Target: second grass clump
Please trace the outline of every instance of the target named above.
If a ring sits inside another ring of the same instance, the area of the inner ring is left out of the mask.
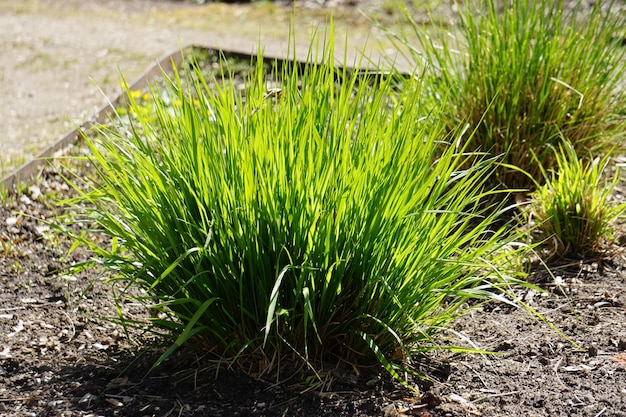
[[[534,189],[534,179],[541,179],[541,167],[551,167],[555,162],[554,150],[564,141],[568,141],[580,157],[602,154],[612,149],[623,140],[626,123],[626,99],[623,93],[623,75],[626,68],[625,50],[619,37],[624,28],[624,12],[616,1],[597,1],[590,7],[585,1],[521,0],[505,1],[486,0],[459,5],[459,24],[438,33],[430,27],[427,31],[407,15],[413,26],[417,46],[406,37],[396,37],[401,50],[406,51],[410,60],[425,69],[426,96],[433,102],[444,102],[443,116],[454,130],[459,123],[468,122],[474,135],[463,138],[471,147],[495,155],[503,155],[502,163],[490,182],[495,187]]]
[[[135,298],[154,312],[149,324],[166,329],[176,348],[191,339],[232,360],[254,354],[266,358],[293,357],[311,364],[319,361],[382,362],[393,373],[393,363],[401,363],[413,353],[430,348],[429,339],[462,311],[468,298],[484,300],[498,296],[498,287],[509,282],[494,265],[506,240],[501,231],[491,229],[496,212],[484,208],[484,184],[495,164],[451,146],[441,153],[441,141],[454,142],[462,132],[449,132],[441,121],[424,122],[425,112],[419,107],[420,83],[410,81],[398,92],[389,78],[369,76],[335,67],[331,47],[321,55],[309,57],[314,64],[285,64],[272,75],[281,88],[267,91],[269,75],[259,62],[247,83],[245,98],[228,79],[205,81],[199,70],[172,78],[167,86],[152,91],[157,117],[143,118],[132,99],[130,113],[140,116],[126,120],[121,129],[101,129],[96,139],[88,139],[96,174],[79,200],[90,203],[85,213],[113,243],[104,248],[85,239],[121,290],[120,299]],[[468,157],[477,163],[467,168]],[[170,107],[162,97],[178,104]]]
[[[544,172],[545,184],[537,187],[536,191],[531,194],[531,212],[537,225],[537,230],[547,249],[547,256],[559,258],[570,256],[579,257],[587,255],[600,249],[604,239],[611,237],[615,221],[626,211],[626,203],[616,203],[613,199],[613,191],[620,176],[615,172],[612,181],[606,178],[611,160],[608,155],[602,158],[598,157],[588,161],[579,159],[572,145],[565,142],[555,153],[557,163],[555,169],[550,175]]]

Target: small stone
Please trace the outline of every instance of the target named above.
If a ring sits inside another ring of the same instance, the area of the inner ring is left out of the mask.
[[[29,197],[25,195],[21,195],[20,199],[18,200],[22,203],[26,205],[32,205],[33,202],[32,201]]]
[[[370,387],[374,387],[375,386],[379,383],[381,377],[377,376],[371,379],[366,382],[366,386]]]
[[[80,399],[78,403],[81,408],[86,409],[90,407],[92,402],[97,398],[96,396],[90,393],[85,393]]]
[[[13,216],[6,218],[5,222],[8,226],[12,226],[16,225],[18,221],[18,217]]]
[[[47,407],[52,409],[59,408],[64,402],[64,400],[52,400],[54,401],[50,401],[47,403]]]
[[[97,342],[92,345],[95,349],[100,350],[106,350],[110,347],[107,345],[105,345]]]
[[[331,376],[338,382],[345,385],[353,385],[351,386],[357,385],[358,381],[358,376],[348,371],[343,370],[339,369],[334,369],[330,371]]]
[[[45,234],[46,233],[50,231],[51,227],[45,224],[43,224],[41,225],[35,226],[35,230],[39,236],[44,236]]]
[[[28,189],[28,190],[30,194],[30,198],[33,200],[38,200],[41,196],[42,194],[40,188],[36,185],[31,185]]]
[[[515,348],[515,343],[509,340],[507,340],[500,343],[495,347],[494,351],[497,352],[502,352],[511,350]]]
[[[421,399],[421,403],[426,404],[431,408],[433,408],[440,405],[442,402],[441,398],[438,395],[431,391],[426,391],[423,395]]]
[[[394,404],[390,404],[382,409],[383,415],[385,417],[396,417],[400,416],[399,412],[398,412],[396,407]]]

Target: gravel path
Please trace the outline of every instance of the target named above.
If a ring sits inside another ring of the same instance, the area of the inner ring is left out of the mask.
[[[10,0],[0,0],[0,96],[0,118],[3,122],[0,128],[0,177],[4,177],[15,168],[30,159],[60,136],[83,122],[106,102],[100,90],[108,97],[119,91],[119,69],[130,82],[159,58],[187,44],[200,44],[249,53],[262,44],[267,52],[276,54],[286,50],[290,8],[269,5],[219,4],[198,5],[190,1],[157,0]],[[308,15],[300,18],[298,25],[307,21]],[[356,34],[357,45],[365,41]],[[322,16],[327,12],[320,10],[315,16]],[[306,46],[299,51],[306,52]]]

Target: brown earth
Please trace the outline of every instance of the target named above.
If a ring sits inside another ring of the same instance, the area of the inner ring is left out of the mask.
[[[166,345],[154,337],[129,329],[129,333],[108,319],[117,315],[111,289],[93,269],[80,272],[63,271],[63,267],[85,261],[90,256],[79,249],[66,256],[71,242],[42,222],[64,212],[54,203],[69,190],[55,169],[49,168],[29,186],[0,208],[0,416],[345,416],[458,416],[626,416],[626,261],[623,249],[613,245],[603,258],[552,266],[552,276],[540,267],[530,277],[544,292],[517,289],[513,292],[532,309],[543,315],[558,331],[525,310],[500,303],[482,305],[457,322],[437,342],[496,352],[492,355],[455,354],[444,351],[414,359],[416,369],[432,378],[431,382],[407,379],[422,391],[416,395],[388,377],[378,366],[357,370],[328,366],[320,372],[322,379],[303,383],[304,377],[313,375],[305,369],[287,369],[263,375],[248,375],[243,368],[225,369],[214,357],[203,351],[181,350],[146,377],[146,373]],[[138,305],[127,303],[118,307],[135,317],[145,314]]]

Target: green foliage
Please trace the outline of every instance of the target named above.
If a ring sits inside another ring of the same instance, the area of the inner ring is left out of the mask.
[[[459,123],[468,122],[475,131],[471,138],[471,148],[506,157],[493,179],[494,186],[530,189],[534,186],[532,178],[541,178],[541,166],[551,166],[554,161],[553,147],[558,147],[563,138],[571,143],[578,155],[602,154],[624,138],[626,101],[619,91],[625,69],[625,51],[616,35],[624,26],[624,11],[617,11],[612,2],[598,1],[590,8],[582,0],[573,4],[559,0],[512,0],[503,7],[499,0],[486,0],[461,6],[459,27],[440,35],[430,36],[412,19],[414,34],[421,42],[416,46],[408,41],[408,37],[396,36],[397,43],[411,61],[426,68],[425,85],[431,101],[444,101],[443,116],[453,130]],[[463,140],[470,141],[470,136],[466,135]],[[430,35],[435,28],[428,28]]]
[[[604,176],[610,161],[609,155],[602,158],[596,158],[591,161],[581,161],[570,144],[565,142],[555,154],[557,169],[550,177],[546,175],[546,184],[538,188],[532,195],[531,211],[541,238],[550,250],[548,255],[553,257],[582,256],[598,249],[603,239],[611,236],[612,224],[626,209],[626,203],[616,204],[612,201],[612,192],[618,180],[617,172],[609,182]]]
[[[311,56],[312,65],[283,65],[277,74],[282,90],[266,90],[268,75],[260,62],[248,82],[244,97],[228,79],[207,83],[200,72],[174,76],[166,87],[156,89],[151,93],[156,116],[142,117],[140,106],[129,93],[131,115],[118,129],[101,129],[97,138],[87,139],[96,175],[88,182],[91,188],[78,199],[88,220],[96,224],[94,231],[111,237],[107,248],[85,239],[119,287],[119,301],[129,298],[142,302],[154,313],[150,324],[166,329],[175,341],[168,353],[192,338],[232,359],[247,354],[298,357],[308,362],[341,358],[356,363],[379,359],[390,371],[410,353],[425,349],[431,337],[462,311],[469,297],[484,300],[499,296],[498,287],[511,282],[494,267],[505,242],[504,232],[491,230],[496,210],[483,210],[484,184],[494,166],[493,160],[484,159],[465,169],[468,159],[480,159],[452,146],[441,152],[441,140],[455,140],[440,122],[426,122],[419,104],[420,83],[409,81],[401,91],[396,90],[391,78],[350,72],[333,65],[334,50],[325,46],[322,57]],[[180,104],[172,107],[163,101],[164,96]]]

